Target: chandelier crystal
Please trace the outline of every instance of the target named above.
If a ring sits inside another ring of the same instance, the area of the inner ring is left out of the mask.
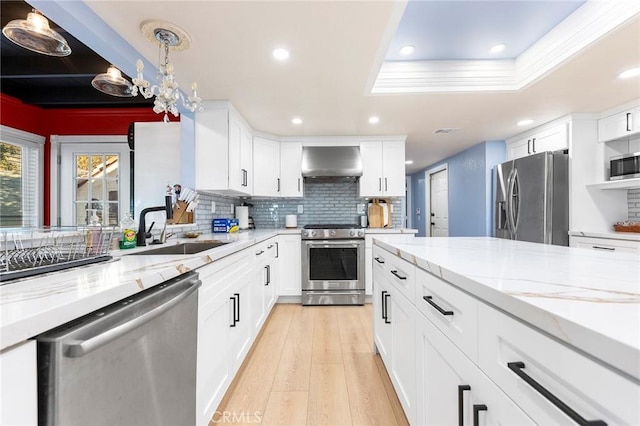
[[[169,60],[169,49],[180,45],[183,50],[188,46],[188,36],[174,25],[166,23],[171,29],[157,27],[153,29],[153,37],[159,44],[159,49],[164,51],[164,62],[158,65],[158,85],[153,85],[143,77],[144,64],[140,58],[137,62],[137,77],[133,79],[133,85],[131,91],[133,96],[140,94],[147,100],[155,95],[153,111],[159,114],[164,112],[164,121],[169,122],[169,113],[177,117],[179,113],[178,108],[178,101],[190,112],[202,111],[201,99],[197,94],[197,85],[194,81],[191,87],[191,96],[185,97],[180,90],[174,72],[173,64]],[[159,21],[145,21],[142,26],[142,31],[149,37],[149,28]]]

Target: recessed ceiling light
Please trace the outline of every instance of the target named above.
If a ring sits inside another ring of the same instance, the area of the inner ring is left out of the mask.
[[[406,160],[405,163],[406,165],[410,165],[413,164],[413,160]]]
[[[298,125],[302,124],[303,121],[302,120],[300,117],[295,117],[292,119],[292,123],[296,125]]]
[[[619,73],[619,78],[628,78],[635,77],[640,75],[640,67],[636,67],[623,72],[620,75]]]
[[[379,117],[375,116],[371,116],[368,121],[369,121],[370,124],[377,124],[379,121]]]
[[[408,45],[403,47],[402,47],[399,52],[403,55],[409,55],[415,52],[415,47],[412,45]]]
[[[518,126],[523,126],[528,125],[533,123],[533,120],[531,119],[525,119],[518,122],[517,123]]]
[[[283,48],[275,48],[272,53],[274,57],[275,58],[279,60],[285,60],[289,58],[290,54],[288,50]]]
[[[501,52],[504,50],[505,50],[506,46],[505,44],[496,44],[490,48],[489,52],[493,54]]]

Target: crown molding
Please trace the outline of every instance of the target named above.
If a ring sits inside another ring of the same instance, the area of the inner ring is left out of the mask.
[[[635,0],[589,0],[563,21],[514,60],[425,61],[385,61],[371,90],[372,94],[454,92],[500,91],[517,91],[535,82],[548,74],[562,63],[617,28],[640,14],[640,2]]]

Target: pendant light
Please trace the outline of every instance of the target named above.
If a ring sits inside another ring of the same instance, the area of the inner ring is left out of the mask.
[[[38,11],[34,9],[33,12],[29,13],[26,20],[23,19],[13,20],[6,24],[2,32],[9,40],[22,47],[35,52],[52,56],[67,56],[72,52],[66,40],[57,32],[51,29],[49,25],[49,21]]]
[[[109,95],[121,97],[133,97],[132,88],[132,84],[126,79],[122,75],[119,69],[112,65],[110,65],[106,73],[99,74],[94,77],[91,83],[93,87],[102,92]]]

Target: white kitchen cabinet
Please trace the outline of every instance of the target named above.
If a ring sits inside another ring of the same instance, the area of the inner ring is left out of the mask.
[[[0,406],[0,425],[34,425],[38,423],[37,374],[36,341],[31,340],[15,345],[0,352],[0,392],[2,399]]]
[[[278,260],[277,256],[278,247],[277,238],[275,237],[256,245],[252,249],[254,254],[253,265],[252,289],[250,297],[250,304],[252,327],[256,335],[262,327],[269,313],[275,302],[277,295],[278,268],[275,266]]]
[[[373,272],[372,267],[373,257],[372,252],[373,244],[373,240],[376,236],[385,238],[385,240],[397,242],[415,238],[415,234],[403,233],[397,233],[397,234],[386,232],[376,234],[374,228],[365,230],[365,293],[368,297],[372,295],[372,277]]]
[[[534,132],[526,134],[507,141],[507,160],[515,159],[538,153],[549,151],[554,151],[568,149],[568,138],[567,123],[557,124],[547,128],[543,128]]]
[[[398,397],[402,405],[410,424],[414,424],[415,414],[415,309],[410,301],[392,287],[390,291],[391,295],[387,298],[387,319],[391,326],[391,365],[387,366]]]
[[[302,142],[282,142],[280,145],[280,197],[303,197],[304,193],[304,184],[302,176]]]
[[[279,274],[279,296],[287,297],[288,296],[301,296],[301,255],[302,251],[301,238],[301,234],[286,234],[278,236]]]
[[[374,343],[383,360],[409,423],[413,424],[415,413],[415,308],[412,303],[412,298],[408,299],[403,289],[404,281],[415,282],[409,279],[412,275],[412,268],[405,267],[402,260],[377,247],[374,247],[374,277],[373,281],[374,325]],[[408,277],[403,281],[393,274],[389,274],[390,270],[396,271],[400,277]],[[398,264],[404,268],[399,269]]]
[[[416,402],[417,410],[416,425],[500,425],[531,425],[536,424],[528,416],[491,381],[425,317],[418,317],[416,327],[416,351],[417,355],[416,372]]]
[[[374,343],[376,348],[386,365],[390,365],[391,359],[391,327],[390,322],[387,318],[388,299],[390,296],[389,289],[389,285],[380,272],[374,275],[373,284],[373,313]],[[382,257],[380,261],[385,261]]]
[[[363,173],[359,181],[360,197],[385,197],[405,196],[405,145],[404,141],[364,141],[360,143],[360,149],[363,166]]]
[[[640,256],[640,241],[634,241],[618,239],[598,238],[574,236],[570,236],[570,246],[572,247],[585,248],[602,252],[621,252],[634,254]]]
[[[577,351],[486,305],[480,304],[478,319],[480,332],[479,367],[538,424],[573,425],[576,421],[543,396],[542,392],[528,383],[533,380],[578,415],[589,421],[601,420],[610,425],[640,425],[640,386],[631,379],[623,376]]]
[[[198,334],[196,392],[197,425],[207,425],[225,393],[250,343],[247,337],[248,326],[241,327],[238,322],[238,302],[236,294],[247,297],[246,291],[242,291],[243,284],[247,279],[247,272],[250,268],[252,259],[248,249],[241,252],[222,259],[199,269],[199,275],[202,285],[199,290],[198,307]],[[240,314],[250,313],[246,310]]]
[[[280,142],[260,137],[253,137],[254,160],[253,169],[254,173],[253,190],[253,196],[276,197],[280,195],[281,184],[280,171]]]
[[[232,373],[235,374],[242,363],[250,348],[256,334],[252,326],[252,319],[254,315],[250,307],[252,292],[252,276],[253,269],[249,268],[239,275],[228,292],[228,301],[231,313],[230,317],[229,346],[231,350],[231,361]]]
[[[270,312],[278,297],[279,293],[280,270],[279,247],[279,243],[277,238],[273,238],[268,241],[267,248],[267,257],[268,261],[267,265],[267,280],[264,293],[264,302],[265,310],[267,314]]]
[[[598,142],[606,142],[635,135],[640,133],[640,105],[636,105],[598,120]]]
[[[195,114],[195,185],[197,190],[238,195],[252,195],[253,185],[253,150],[252,133],[250,128],[228,102],[204,101],[204,111]]]

